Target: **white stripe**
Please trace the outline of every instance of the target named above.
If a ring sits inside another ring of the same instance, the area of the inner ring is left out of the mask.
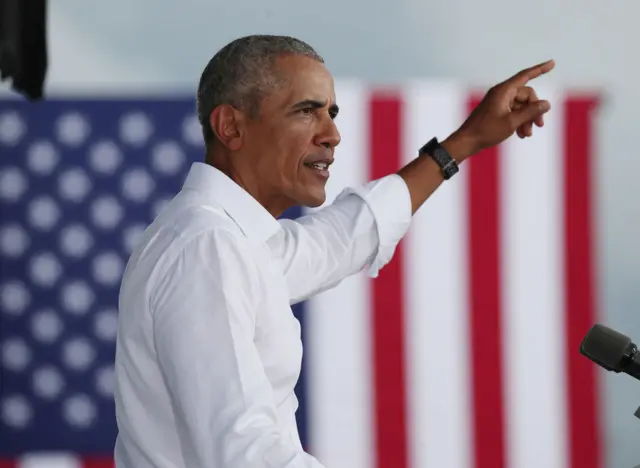
[[[506,142],[501,156],[503,228],[503,330],[504,350],[506,430],[508,441],[508,467],[521,468],[563,468],[567,466],[566,443],[566,412],[563,352],[564,328],[562,245],[563,241],[562,128],[563,117],[559,95],[551,90],[541,90],[540,96],[551,100],[554,110],[546,119],[543,129],[534,128],[534,137],[524,140],[514,137]]]
[[[335,288],[308,300],[306,347],[305,351],[309,359],[309,383],[311,451],[322,463],[331,468],[373,467],[371,400],[370,324],[369,319],[370,305],[368,283],[363,273],[345,280]],[[344,187],[366,182],[368,171],[368,138],[367,113],[368,93],[366,88],[355,82],[340,82],[336,88],[337,100],[341,110],[336,122],[342,136],[342,141],[336,152],[335,161],[327,187],[327,203],[331,202]]]
[[[472,466],[471,461],[469,354],[467,325],[466,242],[466,175],[463,165],[461,171],[452,179],[441,186],[417,213],[407,237],[405,283],[405,292],[407,300],[406,314],[408,407],[411,464],[413,468],[428,467],[467,468]],[[434,135],[442,141],[462,123],[466,106],[466,90],[447,84],[416,84],[406,95],[406,126],[405,147],[407,162],[415,157],[418,149]]]
[[[75,456],[67,454],[57,454],[59,453],[51,454],[42,453],[35,455],[31,454],[23,456],[18,463],[19,468],[82,468],[82,464]]]

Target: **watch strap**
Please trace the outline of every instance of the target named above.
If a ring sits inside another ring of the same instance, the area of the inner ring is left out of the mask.
[[[458,163],[454,159],[439,142],[437,138],[434,137],[419,150],[419,155],[425,154],[431,157],[439,166],[446,180],[450,179],[454,175],[459,171]]]

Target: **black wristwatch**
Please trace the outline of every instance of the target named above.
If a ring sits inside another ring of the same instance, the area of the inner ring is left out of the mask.
[[[457,163],[447,151],[442,146],[435,137],[427,143],[419,150],[418,154],[421,155],[426,154],[436,161],[441,169],[445,179],[448,180],[460,170]]]

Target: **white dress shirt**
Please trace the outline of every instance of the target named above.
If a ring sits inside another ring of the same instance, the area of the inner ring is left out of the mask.
[[[115,402],[119,433],[115,447],[116,468],[322,468],[321,464],[301,447],[295,418],[298,402],[293,391],[301,370],[302,346],[299,322],[292,313],[291,305],[338,284],[343,278],[367,268],[373,278],[391,258],[399,240],[405,235],[411,220],[411,201],[406,183],[395,174],[343,192],[333,204],[297,220],[275,220],[252,196],[220,171],[202,163],[193,164],[182,189],[146,231],[127,263],[120,291],[117,345]]]

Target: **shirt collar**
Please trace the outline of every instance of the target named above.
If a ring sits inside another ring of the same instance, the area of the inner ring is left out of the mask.
[[[265,242],[283,228],[280,224],[258,201],[239,185],[225,174],[213,166],[200,162],[196,162],[192,165],[183,185],[183,189],[191,189],[206,195],[212,202],[222,207],[238,226],[248,239],[261,243]]]

